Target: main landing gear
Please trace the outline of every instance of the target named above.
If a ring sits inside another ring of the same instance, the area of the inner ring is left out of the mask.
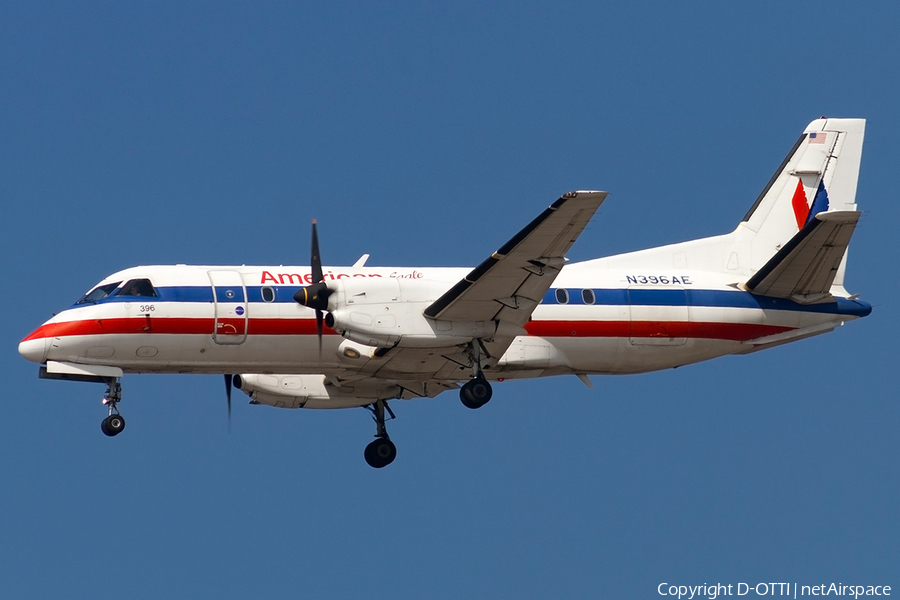
[[[108,407],[108,415],[101,423],[101,431],[106,435],[112,437],[117,435],[123,431],[125,427],[125,420],[119,413],[117,405],[121,400],[121,385],[116,378],[110,378],[107,382],[107,391],[102,403]]]
[[[472,363],[473,371],[473,379],[464,384],[460,390],[460,400],[465,407],[472,409],[476,409],[485,405],[492,398],[492,388],[490,384],[484,376],[481,366],[481,361],[482,347],[479,340],[474,340],[468,347],[467,352]]]
[[[373,415],[373,419],[376,424],[376,439],[366,446],[364,453],[365,460],[372,468],[382,468],[390,464],[395,459],[397,452],[396,447],[390,439],[387,433],[385,423],[385,409],[392,419],[396,418],[385,400],[378,400],[372,405],[367,407]]]

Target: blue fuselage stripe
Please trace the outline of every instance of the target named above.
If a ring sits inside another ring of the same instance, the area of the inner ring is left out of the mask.
[[[761,309],[861,316],[867,316],[871,311],[871,305],[862,301],[837,298],[836,302],[808,305],[799,304],[791,300],[757,295],[737,290],[715,290],[693,289],[686,290],[658,289],[592,289],[595,298],[594,305],[620,306],[626,305],[639,306],[678,306]],[[580,289],[568,290],[569,305],[585,305]],[[560,304],[557,298],[555,289],[551,289],[543,298],[542,304]]]
[[[790,311],[858,316],[867,316],[871,311],[871,305],[863,301],[838,298],[836,302],[820,304],[804,305],[786,299],[761,296],[737,290],[673,289],[623,289],[593,288],[594,305],[613,306],[680,306],[726,308],[739,308]],[[129,302],[188,302],[213,303],[213,291],[211,286],[164,286],[156,288],[158,297],[114,296],[98,301],[98,304]],[[247,302],[263,303],[262,287],[269,287],[274,291],[274,303],[294,303],[293,296],[302,286],[246,286]],[[241,302],[243,294],[240,288],[217,286],[216,295],[220,302]],[[586,305],[580,289],[568,289],[569,305]],[[541,303],[545,305],[559,305],[555,288],[548,291]]]

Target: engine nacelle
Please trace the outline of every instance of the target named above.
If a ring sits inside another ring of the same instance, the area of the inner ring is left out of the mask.
[[[390,398],[402,392],[398,386],[390,385],[343,386],[339,387],[328,384],[323,375],[288,375],[242,374],[234,377],[234,385],[251,398],[252,402],[282,408],[349,408],[369,405],[379,398]]]
[[[445,321],[426,318],[423,311],[447,290],[448,284],[419,280],[360,278],[329,282],[329,287],[335,291],[329,296],[326,324],[345,338],[364,345],[386,348],[395,346],[425,348],[451,347],[469,342],[474,338],[489,340],[497,335],[513,337],[527,334],[523,328],[494,321]]]

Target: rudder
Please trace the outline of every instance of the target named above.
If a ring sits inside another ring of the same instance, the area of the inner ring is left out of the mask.
[[[865,126],[865,119],[829,119],[821,118],[811,122],[804,131],[739,226],[751,240],[751,265],[754,270],[759,269],[785,244],[819,213],[829,211],[857,211],[855,200]],[[839,285],[843,282],[843,263],[834,282]]]

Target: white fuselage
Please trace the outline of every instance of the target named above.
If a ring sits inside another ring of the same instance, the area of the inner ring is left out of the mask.
[[[320,351],[313,310],[295,303],[293,293],[311,282],[308,267],[245,267],[159,266],[130,268],[106,278],[100,285],[145,278],[154,283],[156,296],[144,297],[121,294],[77,304],[53,317],[24,340],[19,351],[30,360],[111,366],[133,373],[214,373],[351,374],[375,358],[365,355],[351,359],[338,349],[350,342],[326,327]],[[565,267],[525,328],[485,376],[495,379],[564,374],[625,374],[670,368],[733,353],[743,353],[827,331],[872,310],[866,302],[839,298],[835,304],[803,305],[788,300],[759,297],[737,289],[728,274],[674,268],[621,270],[576,263]],[[325,268],[325,282],[349,280],[397,281],[396,292],[377,306],[378,313],[354,312],[352,318],[369,319],[370,328],[382,327],[394,344],[400,337],[395,315],[418,314],[470,270],[459,268],[346,268]],[[396,380],[446,377],[408,365],[379,372],[379,376]],[[455,375],[447,381],[460,381],[467,375]]]

